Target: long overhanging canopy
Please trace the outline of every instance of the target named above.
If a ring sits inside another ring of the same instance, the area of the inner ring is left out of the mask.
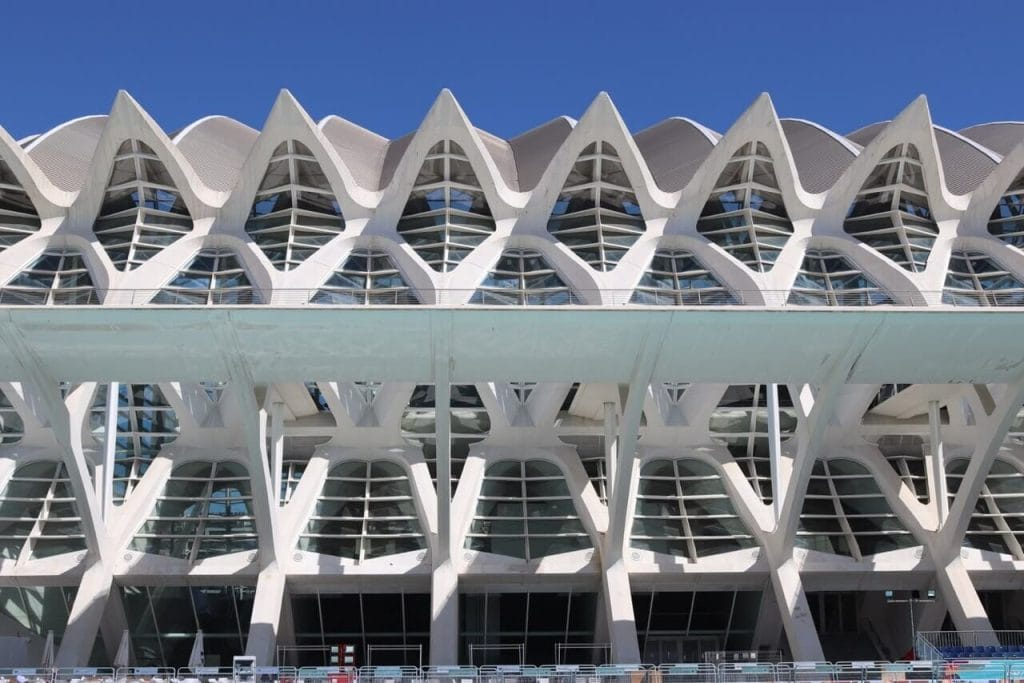
[[[130,381],[135,382],[228,380],[233,368],[243,367],[256,384],[332,378],[385,381],[432,382],[436,358],[449,357],[451,381],[631,382],[642,357],[655,354],[653,377],[660,381],[820,383],[834,371],[840,358],[855,354],[846,383],[1003,383],[1024,375],[1024,314],[1008,310],[806,310],[554,308],[271,308],[254,306],[169,308],[51,307],[12,308],[0,313],[0,376],[9,382],[31,378],[31,363],[60,381]]]

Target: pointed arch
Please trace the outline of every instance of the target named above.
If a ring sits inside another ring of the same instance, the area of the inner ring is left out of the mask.
[[[952,252],[944,282],[942,298],[943,303],[961,306],[1017,306],[1024,305],[1024,283],[996,259],[984,252],[974,250],[958,249]]]
[[[697,220],[697,232],[720,247],[755,272],[769,272],[794,230],[783,196],[771,153],[763,142],[757,140],[744,143],[735,151],[718,178]]]
[[[647,228],[633,185],[615,147],[607,141],[595,141],[586,146],[577,158],[568,175],[556,200],[547,223],[548,232],[594,269],[603,272],[611,271]]]
[[[41,221],[37,208],[9,164],[0,153],[0,252],[40,230]]]
[[[503,251],[494,266],[479,285],[469,302],[473,304],[496,305],[563,305],[581,303],[579,298],[540,251],[534,249],[510,248]]]
[[[276,269],[286,271],[294,268],[345,229],[345,222],[340,203],[332,189],[328,178],[312,151],[300,141],[293,139],[280,143],[273,151],[251,207],[245,229]]]
[[[126,139],[119,146],[112,160],[112,165],[98,213],[93,224],[93,232],[118,270],[127,271],[138,267],[168,246],[193,230],[193,217],[166,165],[151,147],[140,139]]]
[[[420,300],[416,292],[407,282],[394,258],[387,251],[370,248],[356,248],[346,257],[314,294],[310,301],[314,304],[353,305],[406,305],[419,304]]]
[[[496,223],[486,196],[470,160],[461,145],[449,138],[436,143],[429,149],[416,177],[397,224],[397,232],[432,269],[439,272],[450,272],[471,252],[496,230]]]
[[[7,305],[95,305],[101,302],[87,264],[81,252],[72,248],[51,248],[47,249],[0,288],[0,303]]]
[[[252,284],[244,265],[233,250],[207,247],[198,252],[183,269],[162,288],[151,300],[150,304],[171,305],[239,305],[261,303],[260,293]]]
[[[845,232],[911,272],[923,272],[939,229],[932,215],[921,156],[916,145],[912,143],[901,143],[890,148],[867,177],[849,208],[843,226]]]
[[[895,304],[893,298],[860,269],[854,262],[841,252],[827,249],[809,249],[805,253],[793,285],[788,296],[787,303],[791,305],[838,306],[867,306]]]
[[[654,253],[631,297],[630,303],[649,305],[735,305],[739,303],[736,297],[691,250],[659,248]]]

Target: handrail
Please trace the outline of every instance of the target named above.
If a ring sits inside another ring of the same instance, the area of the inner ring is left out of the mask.
[[[675,290],[595,289],[427,289],[333,290],[321,288],[286,288],[260,289],[104,288],[70,291],[7,287],[0,288],[0,307],[55,306],[212,306],[267,305],[297,307],[358,307],[396,305],[407,306],[537,306],[736,307],[758,307],[795,309],[868,308],[890,309],[923,308],[1024,308],[1024,293],[993,291],[954,295],[941,290],[906,290],[889,292],[888,304],[861,292],[821,291],[812,296],[787,290],[750,289],[729,291],[696,289]]]

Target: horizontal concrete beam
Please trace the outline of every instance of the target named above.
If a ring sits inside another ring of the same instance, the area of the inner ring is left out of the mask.
[[[851,383],[1000,383],[1024,370],[1024,346],[1015,343],[1024,331],[1024,315],[1014,310],[917,309],[817,310],[615,308],[457,308],[395,307],[363,308],[284,308],[257,306],[226,308],[198,307],[179,308],[43,307],[11,308],[0,312],[52,376],[67,381],[187,381],[227,379],[229,374],[215,332],[218,327],[231,327],[244,363],[257,383],[331,379],[431,382],[431,329],[451,329],[452,381],[456,383],[480,381],[627,382],[646,331],[669,319],[666,339],[654,368],[657,381],[820,383],[837,356],[853,344],[861,350],[847,381]],[[0,351],[0,378],[14,382],[30,377],[13,352],[4,347]]]

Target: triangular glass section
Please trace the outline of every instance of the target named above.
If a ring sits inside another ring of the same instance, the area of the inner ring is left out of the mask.
[[[718,405],[713,411],[709,423],[709,429],[715,440],[725,445],[735,461],[739,464],[754,491],[767,504],[773,499],[768,426],[767,385],[731,385],[726,391]],[[777,385],[781,440],[786,440],[794,434],[798,420],[786,385]]]
[[[518,558],[526,561],[592,547],[591,539],[580,520],[564,474],[556,464],[542,460],[502,461],[489,465],[485,471],[474,517],[465,542],[465,549]]]
[[[309,148],[294,139],[280,144],[274,151],[256,195],[245,228],[248,233],[277,269],[286,271],[297,266],[344,229],[345,224],[340,205],[321,166]]]
[[[961,306],[1024,306],[1024,284],[995,260],[981,252],[958,250],[952,253],[943,289],[943,303]]]
[[[857,559],[883,552],[920,545],[894,513],[878,486],[874,476],[860,463],[844,459],[817,460],[814,465],[801,512],[795,539],[796,546],[827,553],[847,556]]]
[[[903,483],[907,485],[921,503],[928,503],[929,497],[923,439],[919,436],[913,435],[889,435],[878,438],[877,446],[885,459],[889,462]]]
[[[988,229],[990,233],[1006,243],[1018,248],[1024,248],[1024,170],[1013,181],[999,200],[989,219]]]
[[[0,157],[0,251],[20,241],[29,235],[35,233],[40,229],[41,223],[38,213],[33,203],[5,161]]]
[[[882,289],[845,256],[839,252],[826,250],[807,250],[788,298],[787,303],[793,305],[830,306],[869,306],[895,303],[886,291]]]
[[[100,303],[88,269],[81,253],[76,250],[47,250],[47,251],[0,289],[0,305],[83,305]]]
[[[430,149],[417,177],[397,227],[397,231],[421,258],[436,271],[447,272],[452,270],[477,246],[495,231],[496,226],[489,205],[475,173],[463,149],[453,141],[445,139]]]
[[[707,556],[757,546],[756,542],[738,515],[718,473],[711,465],[694,459],[651,460],[641,467],[631,538],[631,547],[694,560]]]
[[[995,459],[974,506],[963,542],[964,546],[1012,556],[1017,560],[1024,560],[1020,548],[1024,543],[1024,529],[1020,522],[1020,511],[1024,509],[1024,474],[1017,467],[1001,459]],[[958,491],[969,463],[966,459],[958,459],[947,463],[947,487],[951,506]]]
[[[138,140],[123,141],[114,158],[113,165],[101,208],[93,226],[93,231],[111,259],[116,268],[123,271],[135,268],[155,255],[193,229],[192,217],[164,164],[150,147]]]
[[[420,303],[415,291],[409,287],[396,263],[388,253],[383,251],[362,249],[353,251],[312,297],[311,303],[318,304],[351,305],[407,305]]]
[[[240,305],[260,303],[259,293],[252,286],[244,268],[235,254],[231,251],[214,249],[204,249],[194,259],[154,296],[150,303],[168,305]]]
[[[158,385],[152,384],[122,384],[118,385],[116,440],[113,475],[113,502],[118,505],[134,490],[151,463],[164,445],[173,441],[180,435],[177,415],[167,401]],[[106,443],[106,413],[108,397],[108,384],[101,384],[96,393],[90,415],[90,425],[93,436],[101,445]]]
[[[494,268],[484,279],[470,300],[474,304],[497,305],[563,305],[580,302],[570,287],[564,282],[555,269],[539,251],[527,249],[507,249],[502,254]]]
[[[739,148],[720,175],[697,221],[697,231],[755,272],[769,272],[793,231],[769,150],[762,142],[748,142]]]
[[[418,516],[407,471],[398,463],[382,461],[369,462],[356,460],[339,463],[329,471],[313,512],[298,542],[298,550],[351,559],[358,561],[426,549],[426,541]]]
[[[915,273],[924,270],[938,231],[930,210],[922,164],[917,148],[912,144],[901,144],[890,149],[868,177],[849,209],[844,225],[845,232],[874,249],[905,269]]]
[[[0,559],[18,559],[22,553],[27,553],[27,559],[38,559],[87,549],[76,499],[72,489],[67,469],[63,463],[56,461],[35,461],[17,467],[0,496],[0,507],[6,519],[4,533],[0,540]]]
[[[615,267],[629,249],[647,229],[635,193],[615,148],[607,142],[594,142],[585,148],[574,164],[556,201],[547,226],[550,233],[595,270],[610,271]]]
[[[660,249],[656,252],[632,295],[630,303],[648,305],[680,306],[699,305],[734,305],[738,303],[734,295],[689,251]]]

